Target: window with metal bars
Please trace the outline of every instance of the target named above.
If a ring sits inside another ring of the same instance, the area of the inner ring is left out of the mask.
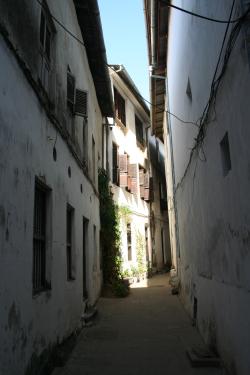
[[[73,219],[74,209],[68,204],[67,203],[66,223],[66,250],[67,270],[67,280],[74,280],[72,268],[73,268],[73,264],[72,260],[73,256],[73,250],[72,235],[73,223]]]
[[[118,119],[122,124],[122,125],[126,126],[126,115],[125,106],[125,102],[124,98],[120,95],[116,88],[114,86],[114,97],[115,109],[115,113],[116,119]]]
[[[131,223],[128,223],[127,226],[127,245],[128,257],[128,261],[131,261],[132,259],[132,247],[131,230]]]
[[[47,205],[47,188],[41,184],[38,180],[36,180],[35,187],[34,212],[33,235],[33,294],[39,293],[41,291],[48,288],[48,284],[46,280],[46,227]]]

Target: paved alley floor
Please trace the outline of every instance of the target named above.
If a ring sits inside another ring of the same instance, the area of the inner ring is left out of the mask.
[[[193,345],[198,345],[202,343],[201,339],[195,328],[191,326],[191,322],[177,296],[172,296],[167,275],[158,275],[147,281],[136,285],[131,290],[129,297],[123,299],[107,298],[101,298],[98,303],[98,315],[93,326],[88,328],[84,328],[72,353],[66,365],[54,372],[58,375],[167,375],[223,375],[222,370],[214,368],[192,368],[186,354],[186,349]]]

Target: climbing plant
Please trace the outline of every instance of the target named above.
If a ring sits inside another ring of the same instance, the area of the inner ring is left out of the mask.
[[[101,231],[100,235],[102,250],[102,256],[103,276],[105,284],[113,284],[121,279],[121,263],[122,263],[120,251],[121,237],[119,226],[119,219],[118,208],[115,204],[111,195],[109,185],[109,177],[107,173],[104,169],[100,168],[98,175],[98,182],[100,201],[100,211]]]
[[[146,251],[145,240],[142,234],[138,231],[137,230],[136,237],[136,248],[137,266],[138,272],[141,276],[142,275],[147,271],[146,260]]]

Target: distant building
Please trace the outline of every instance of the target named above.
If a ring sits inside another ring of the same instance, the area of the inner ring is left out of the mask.
[[[249,182],[250,138],[249,121],[250,115],[249,104],[250,86],[249,1],[241,0],[234,1],[216,0],[198,2],[193,0],[186,2],[174,1],[170,2],[144,0],[149,54],[149,62],[151,69],[152,131],[164,141],[166,153],[166,173],[172,260],[177,270],[181,285],[181,298],[207,344],[220,355],[230,374],[247,375],[250,370],[250,341],[249,337],[250,325],[250,280],[249,273],[250,263],[249,240],[250,217]],[[188,14],[171,6],[184,8],[193,14]],[[213,22],[223,19],[224,23]],[[210,19],[199,18],[197,14]]]
[[[170,260],[168,254],[168,229],[167,212],[160,209],[159,193],[161,177],[160,178],[161,168],[152,167],[148,148],[150,121],[149,110],[126,70],[122,65],[112,65],[109,70],[112,83],[115,107],[115,125],[112,129],[110,139],[112,150],[110,162],[113,198],[119,207],[121,222],[121,249],[123,261],[123,270],[134,273],[141,267],[141,254],[143,254],[143,262],[146,270],[152,267],[159,270]],[[152,157],[162,157],[161,152],[155,150],[155,141],[150,135],[152,153]],[[164,193],[165,180],[163,178],[162,191],[162,198],[166,197]]]
[[[64,1],[41,0],[37,1],[19,0],[12,2],[1,0],[0,5],[0,160],[0,363],[0,373],[8,375],[37,374],[53,347],[73,332],[80,324],[80,319],[87,301],[92,305],[99,296],[102,280],[102,271],[100,267],[99,236],[100,226],[97,170],[99,166],[106,166],[106,117],[114,115],[110,83],[97,1],[86,0],[83,5],[74,0]],[[77,40],[61,27],[57,20],[67,29],[76,36]]]
[[[150,202],[150,223],[152,242],[152,266],[153,270],[161,271],[162,269],[169,270],[171,266],[171,254],[169,234],[168,209],[167,194],[166,184],[164,147],[161,141],[154,136],[151,136],[149,130],[148,142],[149,156],[152,181],[152,192],[153,190],[152,198]]]

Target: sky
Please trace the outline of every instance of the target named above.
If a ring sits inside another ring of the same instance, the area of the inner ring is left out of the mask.
[[[106,49],[108,64],[123,64],[132,79],[139,90],[142,96],[149,100],[149,90],[148,86],[149,82],[148,65],[148,59],[146,35],[143,6],[143,0],[98,0]]]

